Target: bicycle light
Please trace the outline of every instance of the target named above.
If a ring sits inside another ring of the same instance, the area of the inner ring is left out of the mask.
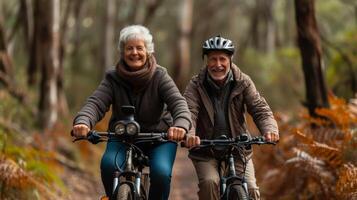
[[[138,124],[134,123],[135,122],[131,122],[127,124],[126,129],[127,134],[132,135],[134,135],[138,133],[139,132],[139,128]]]
[[[118,122],[115,126],[115,134],[121,135],[125,133],[125,126],[122,122]]]

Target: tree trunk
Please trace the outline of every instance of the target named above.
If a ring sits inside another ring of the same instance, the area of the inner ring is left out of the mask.
[[[292,21],[294,16],[293,10],[294,6],[292,1],[285,1],[284,12],[284,20],[282,28],[283,28],[282,34],[282,38],[281,40],[284,44],[293,45],[294,37],[294,23],[292,23]]]
[[[257,50],[258,50],[261,48],[260,35],[260,28],[259,24],[260,20],[260,13],[261,13],[259,4],[259,0],[257,0],[255,1],[255,5],[252,9],[250,20],[251,27],[250,28],[250,35],[253,47]]]
[[[9,93],[12,96],[25,106],[33,115],[35,114],[35,110],[30,108],[32,107],[30,105],[29,107],[29,102],[26,94],[23,89],[17,86],[15,80],[14,81],[13,66],[12,59],[8,52],[6,39],[5,32],[3,25],[3,19],[0,13],[0,85],[3,85],[4,87]]]
[[[33,14],[34,26],[30,49],[28,65],[27,72],[27,82],[29,86],[33,86],[37,81],[37,72],[39,67],[40,59],[39,48],[40,48],[39,44],[41,43],[41,38],[39,37],[40,33],[42,30],[41,24],[39,22],[44,19],[41,19],[41,18],[43,14],[41,9],[39,5],[41,3],[37,0],[35,0],[33,5]]]
[[[81,22],[82,18],[81,14],[83,6],[83,0],[76,0],[74,4],[74,16],[75,24],[74,31],[75,33],[73,37],[73,51],[71,55],[71,59],[69,59],[73,62],[71,64],[74,66],[78,66],[81,62],[81,61],[78,56],[81,43],[81,37],[80,39],[81,31]],[[78,68],[74,67],[71,68],[73,74],[77,73]]]
[[[163,2],[163,0],[151,0],[147,2],[146,11],[146,13],[143,20],[142,19],[142,24],[146,25],[147,26],[151,21],[153,17],[157,10]]]
[[[34,28],[33,19],[33,9],[30,0],[22,0],[20,1],[21,7],[22,19],[23,27],[25,42],[25,47],[28,53],[29,53],[30,47],[31,47],[31,43],[33,36],[33,26]]]
[[[183,0],[181,6],[181,12],[179,22],[179,29],[180,34],[177,46],[178,50],[178,59],[175,66],[174,79],[181,92],[185,89],[185,84],[190,72],[190,41],[192,29],[192,19],[193,5],[193,1],[191,0]]]
[[[104,15],[105,15],[103,23],[104,24],[103,41],[102,61],[101,66],[102,64],[103,73],[109,69],[114,65],[113,53],[115,50],[115,44],[114,40],[115,34],[115,26],[116,8],[116,4],[115,0],[105,0],[105,11]]]
[[[310,115],[317,116],[314,109],[324,107],[329,107],[327,92],[327,88],[324,77],[322,67],[322,52],[317,24],[315,16],[314,4],[314,0],[295,0],[295,10],[297,26],[298,36],[298,43],[300,51],[302,58],[302,62],[305,80],[306,96],[307,99],[306,104],[308,108]]]
[[[266,27],[266,47],[265,49],[267,53],[273,53],[275,52],[276,32],[276,24],[274,16],[274,12],[275,2],[274,0],[269,0],[271,1],[265,1],[265,10],[264,8],[266,15],[265,13]]]
[[[57,84],[58,106],[58,114],[66,118],[69,114],[69,112],[67,100],[64,89],[64,67],[63,65],[66,53],[67,36],[68,20],[72,9],[74,5],[74,2],[70,0],[66,0],[68,1],[61,1],[65,3],[66,3],[64,12],[63,17],[61,20],[60,30],[59,47],[59,67],[57,75]]]
[[[59,49],[60,35],[59,31],[60,25],[60,5],[59,0],[35,0],[35,9],[38,11],[35,17],[35,33],[34,37],[38,44],[38,64],[41,68],[42,76],[40,88],[39,111],[39,116],[40,124],[43,129],[48,129],[52,127],[57,120],[58,114],[57,104],[58,102],[57,78],[59,67]]]

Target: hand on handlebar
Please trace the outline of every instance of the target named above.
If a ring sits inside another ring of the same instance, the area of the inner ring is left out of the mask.
[[[73,136],[77,138],[84,137],[86,137],[88,133],[90,130],[88,126],[84,124],[76,124],[78,125],[74,125],[71,133],[72,135]]]
[[[190,148],[200,145],[200,138],[198,136],[187,134],[186,136],[185,147]]]
[[[271,132],[268,132],[264,134],[265,140],[268,142],[278,142],[279,140],[279,134]]]
[[[168,133],[167,137],[168,135],[168,140],[171,140],[179,142],[180,141],[184,139],[186,131],[182,128],[178,127],[170,127],[167,132]]]

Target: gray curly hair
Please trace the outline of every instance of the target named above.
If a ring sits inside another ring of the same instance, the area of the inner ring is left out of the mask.
[[[149,30],[145,27],[141,25],[132,25],[124,28],[120,31],[119,42],[118,46],[120,54],[121,55],[123,55],[125,43],[130,40],[133,39],[140,39],[144,40],[145,46],[149,55],[152,55],[150,54],[154,53],[154,47],[153,38]]]

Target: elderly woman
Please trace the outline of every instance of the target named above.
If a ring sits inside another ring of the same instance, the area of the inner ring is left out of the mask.
[[[154,50],[154,45],[152,41],[152,36],[147,28],[139,25],[132,25],[121,30],[119,40],[120,59],[115,68],[108,71],[99,86],[87,100],[84,106],[74,119],[73,133],[75,137],[80,137],[85,136],[104,115],[112,104],[112,114],[108,129],[110,131],[114,131],[114,123],[120,119],[122,113],[120,109],[122,105],[130,105],[135,106],[136,110],[135,117],[141,127],[141,132],[168,132],[168,136],[169,140],[179,141],[183,139],[185,135],[191,126],[190,112],[184,98],[180,93],[175,84],[168,74],[165,68],[158,65],[153,54]],[[177,144],[174,142],[166,142],[164,143],[154,144],[144,149],[150,160],[150,175],[151,185],[149,193],[149,199],[168,199],[170,188],[171,175],[176,153]],[[101,162],[101,175],[106,194],[110,196],[112,189],[113,174],[115,169],[114,162],[115,157],[117,158],[116,162],[120,164],[124,162],[125,158],[124,151],[124,145],[117,141],[109,140]],[[119,156],[114,155],[119,151]]]

